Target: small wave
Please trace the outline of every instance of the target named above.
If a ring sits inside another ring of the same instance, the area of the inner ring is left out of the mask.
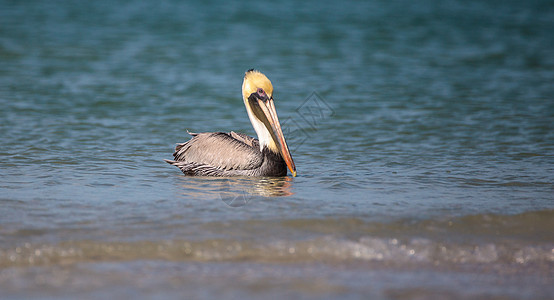
[[[406,240],[365,236],[355,240],[350,240],[325,236],[325,237],[302,241],[277,240],[261,244],[236,240],[220,240],[189,241],[179,240],[128,242],[104,242],[84,241],[66,242],[54,245],[46,244],[27,244],[13,248],[0,250],[0,268],[19,266],[28,266],[58,264],[68,264],[80,262],[150,260],[187,261],[246,261],[269,262],[309,262],[318,261],[326,263],[348,261],[375,261],[390,264],[428,263],[436,265],[446,265],[470,263],[501,264],[554,264],[554,248],[550,245],[529,245],[516,242],[488,243],[479,244],[471,243],[447,243],[424,238],[413,238]]]
[[[497,180],[489,179],[471,178],[455,177],[448,177],[448,179],[453,181],[458,182],[463,186],[489,186],[512,187],[544,187],[550,185],[551,183],[547,181],[540,181],[529,179],[528,181],[516,180],[509,180],[499,179]]]
[[[202,224],[202,236],[196,236],[189,239],[159,239],[106,241],[90,240],[79,240],[76,234],[73,239],[57,242],[28,242],[15,246],[7,244],[0,246],[0,268],[16,266],[28,266],[100,261],[162,260],[175,261],[242,261],[265,262],[319,262],[368,261],[389,264],[401,264],[420,263],[436,265],[453,265],[471,263],[494,264],[527,264],[552,265],[554,261],[554,244],[551,239],[554,222],[554,210],[544,210],[513,215],[482,214],[450,218],[419,220],[409,219],[390,222],[368,222],[355,218],[336,218],[210,222]]]

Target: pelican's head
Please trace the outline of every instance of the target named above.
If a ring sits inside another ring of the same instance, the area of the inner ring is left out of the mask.
[[[297,176],[295,166],[284,137],[277,115],[273,99],[273,87],[270,80],[261,72],[251,69],[246,72],[243,83],[242,88],[243,99],[251,122],[258,136],[261,150],[266,147],[271,151],[275,153],[281,154],[293,176]]]

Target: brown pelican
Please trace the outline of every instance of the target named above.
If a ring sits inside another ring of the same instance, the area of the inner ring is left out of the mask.
[[[251,69],[245,73],[242,89],[243,99],[250,120],[257,134],[258,140],[241,133],[229,132],[188,133],[193,136],[189,141],[177,145],[173,155],[175,160],[165,160],[166,162],[179,168],[185,175],[208,176],[286,176],[288,167],[294,177],[296,174],[296,169],[280,126],[273,100],[273,87],[269,79],[261,72]]]

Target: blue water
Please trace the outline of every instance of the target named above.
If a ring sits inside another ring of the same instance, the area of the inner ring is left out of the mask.
[[[253,1],[186,3],[167,1],[0,1],[0,298],[182,298],[184,292],[194,298],[361,298],[384,299],[442,298],[546,299],[554,297],[554,33],[554,5],[547,1],[463,1],[295,2],[265,3]],[[276,107],[298,171],[297,178],[189,178],[162,160],[171,158],[175,144],[189,139],[187,132],[234,131],[255,135],[242,102],[240,89],[244,72],[253,67],[265,73],[273,81]]]

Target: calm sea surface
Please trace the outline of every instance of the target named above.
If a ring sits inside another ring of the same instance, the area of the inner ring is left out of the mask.
[[[453,299],[554,299],[554,6],[552,1],[315,1],[267,3],[256,1],[206,1],[197,5],[180,1],[0,1],[0,299],[230,298]],[[236,131],[254,135],[239,92],[245,69],[259,68],[274,82],[276,106],[298,170],[298,178],[189,178],[162,160],[171,158],[175,144],[189,139],[187,132]]]

